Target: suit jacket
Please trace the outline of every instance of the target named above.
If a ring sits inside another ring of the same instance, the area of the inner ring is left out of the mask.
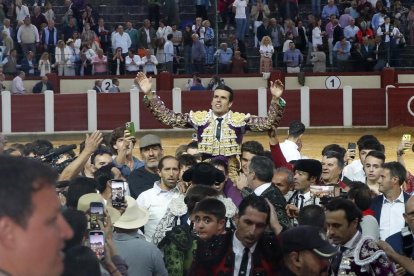
[[[138,34],[138,40],[139,48],[143,48],[148,49],[149,47],[147,40],[147,35],[144,27],[143,27],[139,29]],[[155,47],[156,33],[156,31],[151,27],[150,26],[149,33],[151,39],[151,43],[152,47]]]
[[[373,199],[373,200],[370,207],[374,212],[374,216],[377,220],[379,225],[380,225],[380,221],[382,208],[384,197],[383,195],[380,195]],[[411,196],[407,193],[403,192],[404,200],[404,202],[405,204],[410,197]]]
[[[368,51],[363,44],[362,46],[361,44],[361,52],[364,59],[365,60],[367,60],[369,58],[375,58],[373,51],[374,50],[372,46],[370,45],[368,45]]]
[[[28,75],[37,75],[37,64],[35,59],[33,57],[32,61],[32,64],[34,72],[33,74],[29,74],[29,70],[31,69],[29,62],[27,58],[23,58],[21,62],[21,70],[25,72]]]
[[[285,229],[289,228],[290,224],[290,220],[286,212],[286,200],[283,194],[282,193],[275,185],[271,184],[261,195],[269,200],[275,208],[277,215],[277,216],[282,227]]]
[[[42,81],[41,81],[37,83],[36,84],[33,88],[32,91],[34,93],[41,93],[41,92],[43,85]],[[46,85],[47,89],[48,90],[52,90],[53,92],[53,87],[51,83],[49,82],[48,81]]]
[[[375,60],[387,60],[388,55],[388,51],[387,47],[385,43],[381,42],[379,45],[378,50],[378,54],[377,52],[378,57],[379,58]],[[375,51],[376,49],[376,45],[374,45],[373,50]],[[374,52],[374,57],[375,59],[376,55]]]
[[[94,86],[93,89],[94,90],[98,93],[99,93],[103,92],[101,88],[102,87]]]
[[[206,276],[220,275],[223,276],[232,276],[234,271],[235,255],[233,251],[233,233],[229,230],[226,234],[214,237],[207,241],[203,241],[199,240],[194,254],[192,266],[189,275]],[[270,276],[277,275],[277,271],[280,267],[281,255],[281,249],[276,237],[273,233],[264,233],[257,243],[255,250],[252,254],[251,265],[251,272],[247,275],[255,275]]]

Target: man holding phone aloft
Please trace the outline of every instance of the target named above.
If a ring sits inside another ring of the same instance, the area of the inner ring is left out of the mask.
[[[151,90],[152,82],[152,78],[147,78],[145,74],[141,72],[137,74],[135,82],[145,94],[144,98],[144,102],[156,118],[164,124],[172,127],[187,128],[193,128],[197,130],[199,152],[212,157],[221,155],[229,158],[229,174],[232,179],[236,179],[235,172],[235,167],[238,162],[235,157],[241,153],[241,145],[244,133],[248,130],[258,132],[270,130],[272,126],[278,126],[282,117],[286,103],[281,97],[284,87],[280,80],[271,83],[270,92],[271,90],[272,98],[268,111],[267,117],[259,117],[237,112],[230,111],[233,101],[233,90],[229,87],[225,85],[220,85],[215,89],[210,111],[191,111],[188,113],[175,113],[166,107],[159,97],[153,94]]]

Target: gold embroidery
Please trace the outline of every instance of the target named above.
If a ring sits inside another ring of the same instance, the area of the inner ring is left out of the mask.
[[[211,116],[210,112],[206,111],[197,111],[195,112],[191,111],[190,114],[190,118],[193,123],[197,126],[202,126],[206,124],[209,120],[211,117]]]
[[[235,112],[229,111],[229,122],[232,126],[237,127],[241,127],[246,125],[246,114],[238,112]]]
[[[236,142],[237,136],[234,130],[230,127],[228,117],[225,118],[222,125],[222,134],[220,142],[217,140],[214,134],[215,129],[216,125],[214,118],[210,117],[208,122],[208,126],[204,129],[201,135],[201,141],[199,144],[199,152],[210,154],[214,156],[221,155],[228,156],[232,156],[240,154],[240,145]]]

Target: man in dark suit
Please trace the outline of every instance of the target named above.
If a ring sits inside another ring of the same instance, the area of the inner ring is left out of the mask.
[[[33,76],[37,75],[38,70],[37,69],[37,65],[36,61],[34,57],[34,53],[32,51],[28,51],[25,58],[21,60],[21,70],[25,72],[25,74],[29,76]]]
[[[153,50],[155,48],[156,32],[152,26],[151,28],[151,22],[147,19],[145,19],[143,23],[144,23],[144,26],[139,29],[138,34],[139,41],[138,42],[138,47],[140,48],[149,49]]]
[[[388,49],[386,45],[382,40],[381,36],[377,35],[375,38],[375,43],[373,51],[376,63],[375,63],[374,67],[374,71],[382,71],[383,68],[387,65],[388,59]]]
[[[374,215],[378,222],[380,230],[380,240],[386,240],[389,236],[401,231],[405,224],[403,214],[405,210],[404,204],[410,197],[410,195],[406,193],[401,189],[401,185],[405,182],[406,176],[406,170],[403,165],[397,162],[389,162],[382,165],[383,170],[378,181],[379,185],[379,192],[383,193],[372,200],[371,208],[375,213]]]
[[[96,91],[96,93],[100,93],[103,92],[102,87],[101,89],[102,83],[102,81],[100,80],[95,80],[94,87],[92,89]]]
[[[192,266],[189,275],[207,276],[208,275],[277,275],[277,270],[280,269],[280,263],[282,259],[282,251],[279,243],[276,238],[275,234],[279,234],[281,230],[281,225],[276,221],[274,211],[269,209],[269,206],[263,197],[252,194],[242,200],[239,207],[239,211],[235,218],[237,228],[233,234],[231,230],[222,235],[218,235],[211,239],[205,242],[201,241],[197,243],[197,248],[194,253]],[[266,232],[265,230],[269,224],[273,232]]]
[[[288,227],[290,222],[286,212],[286,201],[281,191],[276,186],[272,184],[273,173],[274,167],[273,162],[269,158],[262,156],[254,156],[251,160],[249,165],[249,169],[246,175],[248,188],[255,194],[258,196],[262,196],[268,199],[272,204],[275,208],[280,223],[286,230]]]
[[[363,37],[362,40],[361,51],[363,62],[363,67],[365,70],[363,71],[371,71],[374,64],[374,58],[375,58],[373,49],[374,50],[372,45],[370,45],[368,37]]]
[[[40,82],[39,82],[33,87],[32,92],[35,93],[43,93],[47,90],[52,90],[53,92],[53,87],[51,83],[48,81],[48,77],[47,76],[43,76]]]

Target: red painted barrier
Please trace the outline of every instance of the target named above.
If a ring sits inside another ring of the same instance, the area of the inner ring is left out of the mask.
[[[208,110],[211,108],[211,104],[213,93],[213,92],[209,90],[204,90],[206,91],[182,91],[182,112],[185,113],[190,112],[191,110],[195,111],[204,110]]]
[[[328,90],[310,90],[310,126],[343,126],[343,95],[342,90]]]
[[[286,106],[284,112],[280,125],[282,127],[288,127],[291,122],[296,120],[300,121],[301,119],[301,112],[300,91],[298,90],[287,90],[283,93],[282,97],[286,102]],[[272,97],[270,93],[268,93],[268,97],[267,100],[269,104],[270,102]]]
[[[54,105],[55,112],[55,131],[84,131],[88,129],[87,102],[87,94],[60,94],[55,96],[54,100],[55,106]]]
[[[154,117],[150,112],[143,102],[143,98],[144,94],[140,92],[140,103],[139,101],[140,107],[140,125],[141,129],[159,129],[168,128],[168,127],[162,124],[157,120]],[[172,109],[172,91],[157,91],[157,94],[165,104],[167,108]]]
[[[389,127],[394,127],[400,125],[410,126],[414,126],[414,89],[410,88],[393,88],[388,90],[388,119]]]
[[[352,110],[353,114],[353,126],[377,126],[386,124],[386,110],[385,93],[385,89],[354,89],[353,92]]]
[[[126,122],[130,121],[131,116],[130,111],[130,93],[98,93],[97,96],[97,128],[101,130],[112,130],[117,127],[123,126]]]
[[[11,116],[12,132],[37,132],[44,131],[45,127],[44,100],[44,95],[35,95],[11,95]]]

